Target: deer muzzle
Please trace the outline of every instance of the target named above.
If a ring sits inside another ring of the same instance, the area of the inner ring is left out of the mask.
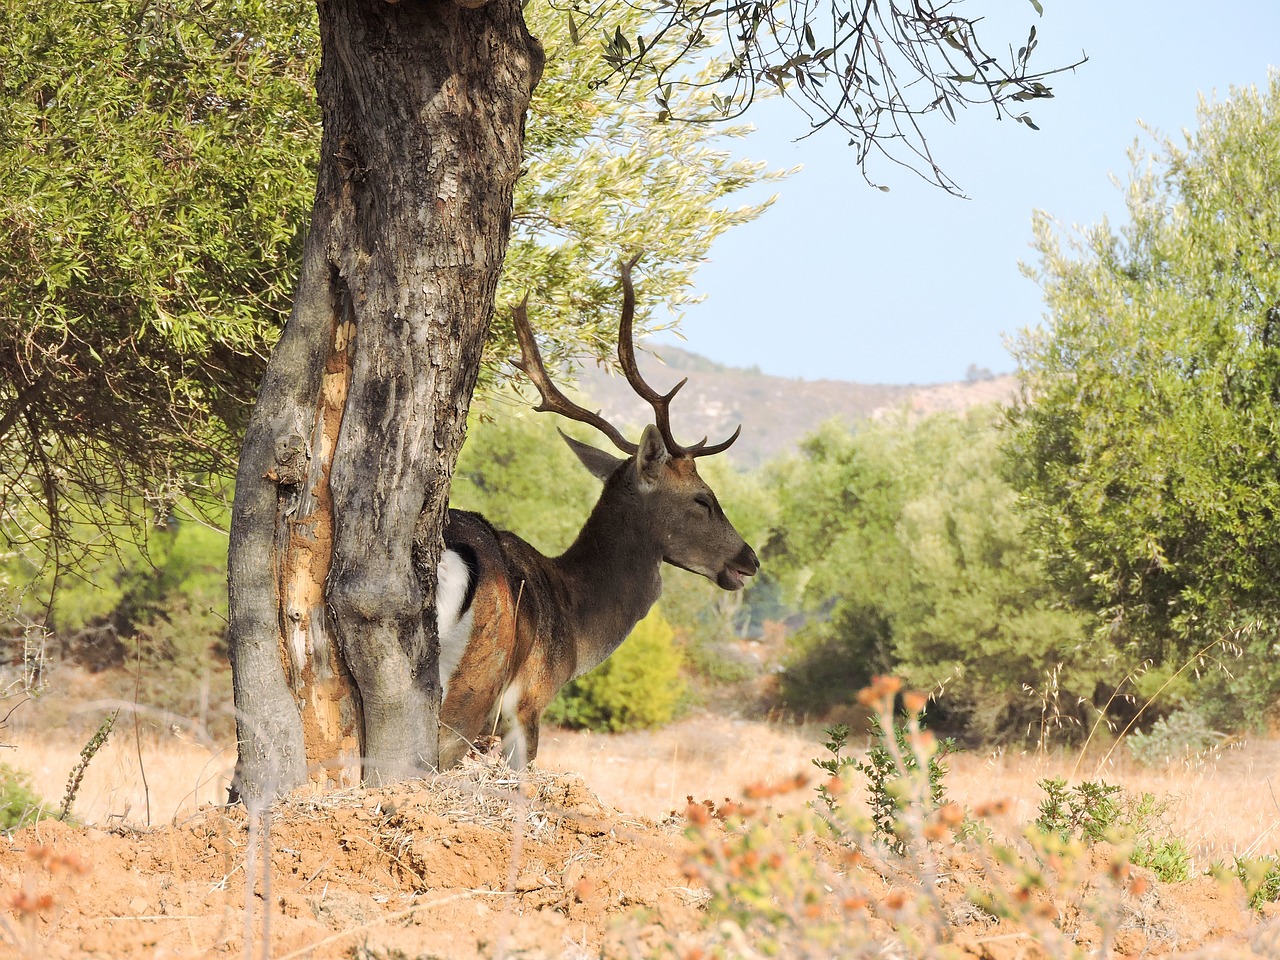
[[[726,590],[735,591],[743,588],[745,578],[756,575],[760,566],[757,556],[750,546],[744,543],[742,550],[723,567],[716,579],[717,585]]]

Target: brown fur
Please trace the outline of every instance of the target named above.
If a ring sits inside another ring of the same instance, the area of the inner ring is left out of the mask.
[[[536,757],[539,719],[561,686],[606,659],[656,601],[661,591],[660,565],[665,560],[707,577],[727,589],[736,589],[759,568],[755,555],[728,522],[690,457],[670,457],[653,427],[647,429],[638,454],[623,461],[576,441],[568,441],[585,465],[605,481],[604,491],[574,544],[561,556],[548,559],[515,534],[497,530],[477,514],[451,510],[445,530],[445,546],[475,554],[472,637],[449,684],[441,712],[441,766],[456,764],[475,740],[495,732],[504,737],[504,749],[516,766]],[[504,712],[503,701],[512,690],[517,694]]]

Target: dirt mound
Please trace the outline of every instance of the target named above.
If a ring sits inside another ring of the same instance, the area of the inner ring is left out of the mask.
[[[687,889],[680,868],[684,850],[678,827],[628,819],[599,803],[577,777],[537,775],[524,785],[473,769],[426,786],[361,791],[285,802],[258,826],[240,809],[207,808],[185,822],[152,831],[82,829],[49,820],[19,832],[0,852],[0,884],[20,899],[6,905],[13,933],[31,957],[235,956],[244,953],[244,943],[270,941],[271,956],[348,957],[357,945],[382,956],[485,957],[508,951],[526,957],[598,954],[613,921],[640,904],[676,923],[694,923],[699,893]]]
[[[243,810],[208,807],[182,822],[151,831],[78,827],[45,820],[0,844],[0,955],[61,958],[243,956],[248,942],[255,956],[329,958],[615,957],[647,955],[708,942],[703,908],[712,894],[690,872],[695,848],[729,850],[725,826],[711,820],[693,842],[684,837],[682,820],[635,820],[603,804],[576,775],[536,772],[518,779],[499,763],[478,759],[429,783],[291,799],[252,821]],[[1162,884],[1143,874],[1140,889],[1127,879],[1115,902],[1124,915],[1109,943],[1085,915],[1045,894],[1044,909],[1026,915],[1049,917],[1045,930],[1021,926],[970,906],[972,890],[989,889],[997,872],[951,850],[936,881],[949,919],[941,956],[991,960],[1055,957],[1053,942],[1114,956],[1180,955],[1212,944],[1204,956],[1280,958],[1280,928],[1246,909],[1241,892],[1204,877],[1182,884]],[[913,921],[887,907],[911,881],[911,871],[865,873],[856,883],[872,895],[848,906],[848,920],[881,946],[904,942],[897,928]],[[1114,853],[1099,846],[1086,864],[1082,890],[1116,891]],[[797,856],[839,865],[849,860],[847,849],[802,838]],[[768,851],[744,849],[721,865],[727,873]],[[732,956],[755,956],[749,944]]]

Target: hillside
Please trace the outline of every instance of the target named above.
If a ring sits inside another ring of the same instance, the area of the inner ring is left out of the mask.
[[[642,373],[655,388],[665,390],[686,375],[690,378],[673,408],[673,428],[679,440],[691,443],[707,434],[713,442],[727,437],[740,422],[744,432],[729,454],[740,467],[753,467],[795,448],[798,441],[825,421],[836,417],[851,424],[903,407],[919,413],[966,409],[974,405],[1009,401],[1017,383],[1011,374],[978,381],[923,385],[865,384],[847,381],[794,379],[767,375],[758,370],[727,367],[674,346],[657,345],[637,356]],[[580,374],[579,387],[608,418],[620,424],[638,424],[648,416],[648,410],[621,376],[603,368],[589,367]]]

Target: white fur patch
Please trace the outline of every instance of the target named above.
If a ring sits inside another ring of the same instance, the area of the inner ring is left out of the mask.
[[[504,693],[500,705],[501,716],[506,730],[503,740],[502,749],[511,768],[517,770],[524,769],[528,762],[528,748],[527,739],[518,718],[518,709],[523,688],[514,680]]]
[[[461,661],[469,644],[473,623],[473,611],[469,608],[463,616],[462,609],[470,583],[471,571],[458,553],[446,549],[437,568],[436,611],[440,649],[439,670],[442,689],[442,702],[447,693],[448,686]]]

